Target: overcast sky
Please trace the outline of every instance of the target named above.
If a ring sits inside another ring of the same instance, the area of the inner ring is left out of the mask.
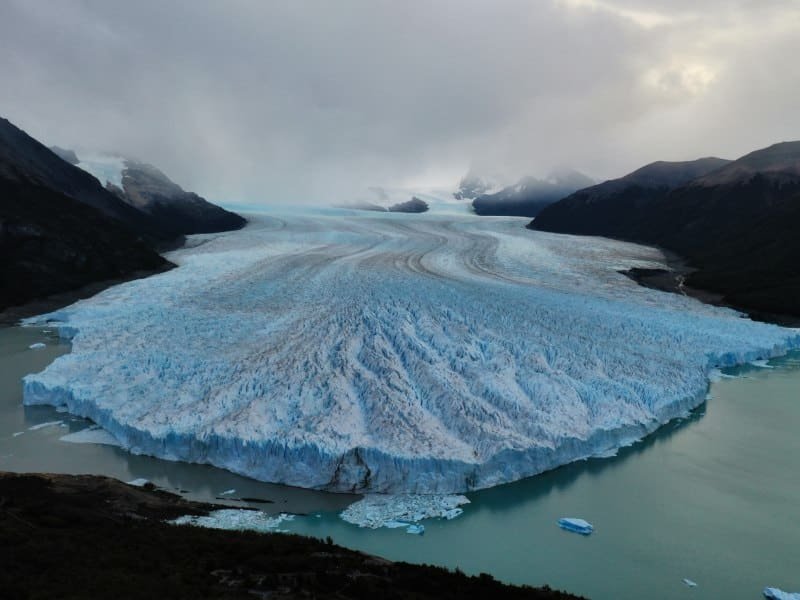
[[[467,169],[514,178],[524,174],[543,175],[554,166],[569,165],[597,178],[616,177],[655,159],[680,160],[709,155],[733,157],[780,140],[800,139],[800,3],[796,0],[722,0],[328,1],[221,1],[1,0],[0,5],[0,114],[47,144],[118,151],[154,163],[182,185],[217,201],[347,201],[372,186],[454,186]]]

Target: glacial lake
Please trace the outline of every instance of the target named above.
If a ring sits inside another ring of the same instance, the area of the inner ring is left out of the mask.
[[[273,503],[248,503],[271,512],[305,513],[285,525],[290,531],[320,537],[331,536],[337,543],[392,559],[457,567],[468,573],[487,572],[504,581],[537,585],[546,584],[597,599],[672,598],[759,598],[766,585],[800,591],[800,353],[770,361],[769,368],[743,367],[725,372],[736,376],[711,383],[711,398],[687,419],[674,421],[642,442],[620,451],[617,457],[584,461],[520,482],[471,494],[463,515],[451,521],[426,520],[424,536],[410,535],[401,529],[364,530],[340,520],[337,513],[356,498],[257,482],[209,466],[175,463],[127,453],[113,446],[66,443],[60,437],[86,428],[89,423],[46,406],[22,407],[20,377],[40,370],[70,347],[59,342],[54,333],[34,328],[0,328],[0,470],[104,474],[127,481],[141,477],[193,499],[213,500],[226,490],[237,490],[228,497],[259,498]],[[583,517],[595,525],[595,533],[588,537],[564,532],[555,525],[558,517]],[[47,344],[40,350],[28,349],[36,341]],[[698,583],[696,588],[686,586],[684,577]],[[227,499],[231,507],[244,505]]]

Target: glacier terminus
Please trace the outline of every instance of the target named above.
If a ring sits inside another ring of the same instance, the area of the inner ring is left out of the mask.
[[[629,267],[663,267],[663,255],[654,249],[623,242],[528,231],[524,219],[472,216],[460,205],[440,203],[424,214],[393,214],[342,209],[276,208],[253,215],[246,229],[226,234],[191,236],[186,247],[168,254],[178,269],[126,283],[29,322],[56,325],[73,350],[24,380],[25,403],[57,405],[97,423],[129,451],[172,460],[206,463],[265,481],[333,491],[422,494],[456,494],[518,480],[584,457],[608,455],[704,402],[714,369],[777,356],[800,346],[800,331],[751,321],[735,311],[639,286],[618,272]]]

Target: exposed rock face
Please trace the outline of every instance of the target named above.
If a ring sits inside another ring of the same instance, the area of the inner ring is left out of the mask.
[[[76,165],[80,162],[77,156],[73,150],[61,148],[57,146],[51,146],[49,149],[63,160],[71,164]]]
[[[175,234],[208,233],[242,228],[247,221],[240,216],[208,202],[197,194],[185,191],[152,165],[126,159],[122,177],[122,197],[127,203],[158,220],[162,227]]]
[[[691,163],[656,163],[623,178],[580,191],[543,211],[529,226],[539,230],[607,236],[658,245],[682,254],[697,270],[686,277],[687,285],[721,293],[724,302],[741,307],[758,315],[800,315],[800,151],[800,142],[786,142],[751,153],[733,162],[705,158]]]
[[[59,158],[56,154],[5,119],[0,118],[0,178],[21,182],[25,182],[54,191],[86,204],[120,223],[123,227],[136,234],[144,236],[151,240],[169,240],[172,236],[161,228],[156,220],[127,204],[102,187],[96,178],[77,167]]]
[[[553,172],[547,179],[542,180],[532,177],[525,177],[513,186],[509,186],[496,193],[481,195],[473,200],[473,208],[478,215],[511,216],[521,216],[534,217],[547,206],[577,190],[592,185],[594,181],[581,173],[567,169],[561,169]]]
[[[412,199],[408,201],[392,205],[388,209],[389,212],[420,213],[426,212],[429,207],[427,203],[416,197],[412,197]]]

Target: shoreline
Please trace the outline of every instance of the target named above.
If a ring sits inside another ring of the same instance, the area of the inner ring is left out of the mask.
[[[23,319],[51,312],[66,307],[80,300],[89,298],[113,286],[167,272],[178,266],[168,261],[161,269],[136,271],[124,277],[97,281],[75,289],[32,300],[24,304],[6,307],[0,311],[0,326],[18,326]]]
[[[198,597],[209,598],[292,598],[300,596],[347,599],[381,597],[420,599],[478,597],[533,599],[571,599],[577,596],[543,587],[515,586],[499,582],[486,573],[475,576],[428,565],[396,562],[335,545],[331,541],[296,535],[236,530],[219,530],[164,522],[186,515],[203,516],[222,506],[189,501],[153,487],[135,487],[107,477],[82,475],[22,474],[0,472],[0,557],[5,567],[0,574],[0,588],[11,597],[60,597],[70,588],[82,598]]]
[[[800,327],[800,317],[764,312],[733,304],[724,301],[724,294],[688,286],[684,283],[686,276],[697,270],[688,267],[683,260],[676,257],[666,256],[667,269],[655,268],[644,268],[636,267],[618,272],[624,275],[643,287],[694,298],[705,304],[732,309],[742,313],[751,320],[768,323],[790,328]]]

